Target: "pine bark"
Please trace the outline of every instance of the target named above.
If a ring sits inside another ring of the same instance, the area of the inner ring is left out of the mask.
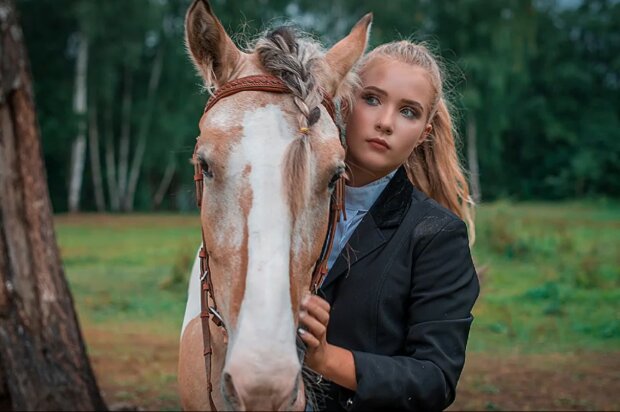
[[[51,204],[48,191],[33,97],[29,64],[23,42],[23,33],[18,23],[13,0],[0,0],[0,283],[0,381],[1,407],[15,410],[106,410],[89,362],[74,308],[71,294],[64,275],[54,231]]]

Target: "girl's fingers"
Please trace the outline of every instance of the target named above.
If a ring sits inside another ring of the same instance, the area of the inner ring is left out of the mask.
[[[303,342],[307,345],[308,348],[317,349],[320,345],[320,341],[307,331],[299,327],[298,332],[298,333]]]
[[[328,303],[322,299],[313,295],[311,298],[306,301],[302,304],[302,308],[324,325],[327,325],[329,321],[329,313],[330,307]]]
[[[324,309],[316,305],[311,305],[306,308],[307,312],[321,323],[326,326],[328,324],[329,320],[329,312],[324,310]]]
[[[330,310],[330,304],[324,299],[316,295],[312,295],[313,297],[312,302],[316,303],[318,305],[324,310],[327,312],[331,311]]]
[[[301,323],[305,326],[306,332],[312,334],[315,338],[320,339],[323,337],[326,331],[326,326],[310,314],[302,311],[299,318]]]
[[[328,312],[330,311],[330,305],[327,301],[320,297],[316,295],[308,295],[304,301],[306,303],[314,305],[317,305],[324,310]]]

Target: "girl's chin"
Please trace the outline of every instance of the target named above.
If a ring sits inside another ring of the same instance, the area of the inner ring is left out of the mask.
[[[399,165],[392,162],[386,161],[386,159],[375,156],[369,156],[361,161],[357,163],[364,165],[365,170],[375,175],[384,175],[397,168]]]

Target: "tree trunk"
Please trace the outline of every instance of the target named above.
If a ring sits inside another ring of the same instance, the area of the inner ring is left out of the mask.
[[[105,205],[104,194],[101,170],[101,164],[99,150],[99,140],[97,116],[97,112],[96,107],[92,107],[89,113],[89,142],[91,169],[91,174],[92,174],[96,205],[98,212],[105,212]]]
[[[164,197],[167,192],[173,177],[176,170],[176,163],[174,157],[170,155],[170,159],[167,166],[163,177],[156,193],[153,200],[153,206],[155,210],[159,209],[163,201]]]
[[[68,203],[70,212],[77,212],[80,208],[80,199],[85,161],[86,143],[86,110],[87,82],[88,48],[88,39],[80,33],[78,53],[76,60],[76,71],[73,108],[75,113],[78,118],[78,134],[72,145],[70,169],[69,194]]]
[[[129,159],[130,138],[131,130],[132,82],[131,69],[126,65],[124,76],[123,96],[122,100],[121,119],[121,132],[119,153],[118,176],[118,190],[121,201],[121,206],[124,206],[127,193],[127,186]]]
[[[467,120],[467,143],[468,163],[470,175],[470,182],[472,197],[475,203],[479,203],[481,199],[481,192],[479,180],[479,174],[477,150],[477,126],[474,113],[470,113]]]
[[[135,193],[139,176],[141,171],[141,167],[144,154],[155,101],[155,96],[158,88],[161,75],[163,59],[163,47],[160,46],[153,63],[147,93],[147,106],[145,111],[142,116],[142,120],[138,134],[138,140],[132,162],[127,192],[124,201],[124,211],[132,211],[134,202]]]
[[[115,157],[114,134],[112,111],[110,105],[106,109],[104,118],[106,127],[105,139],[106,161],[106,172],[111,210],[113,211],[120,211],[120,195],[118,189],[116,175],[116,162]]]
[[[4,378],[4,368],[2,364],[0,359],[0,411],[9,411],[13,409],[11,404],[11,400],[9,394],[7,384]]]
[[[12,0],[0,0],[0,119],[0,273],[0,373],[6,395],[3,404],[15,410],[105,410],[86,352],[73,304],[72,297],[65,279],[53,227],[51,204],[49,197],[35,112],[27,55],[22,43],[23,37]]]

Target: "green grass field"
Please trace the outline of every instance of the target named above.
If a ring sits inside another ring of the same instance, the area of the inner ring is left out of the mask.
[[[481,295],[474,310],[475,319],[470,336],[469,354],[542,356],[566,353],[619,353],[620,343],[620,204],[613,202],[590,202],[551,204],[514,204],[498,202],[480,207],[477,214],[477,241],[472,253],[481,278]],[[176,352],[186,297],[187,277],[200,240],[198,215],[86,215],[56,216],[56,228],[66,272],[98,376],[109,400],[135,402],[148,397],[147,407],[178,409],[174,385]],[[132,372],[131,364],[152,366]],[[123,359],[125,366],[113,366]]]
[[[474,311],[476,316],[471,337],[471,350],[480,351],[504,349],[538,353],[583,349],[594,350],[620,349],[620,207],[616,204],[526,204],[512,205],[500,203],[482,207],[478,214],[478,241],[474,249],[476,264],[482,268],[482,293]]]

